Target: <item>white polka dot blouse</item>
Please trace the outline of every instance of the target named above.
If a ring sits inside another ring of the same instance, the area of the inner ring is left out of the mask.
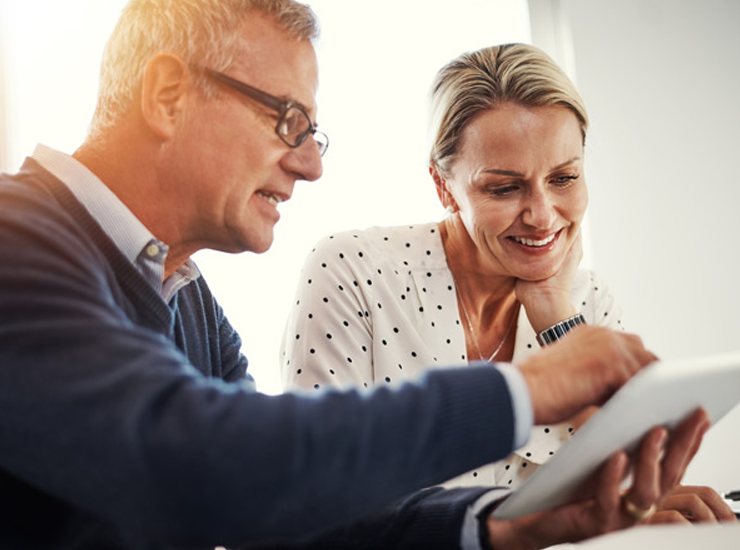
[[[418,377],[426,370],[443,367],[465,367],[468,363],[463,327],[458,311],[457,295],[436,222],[424,224],[343,232],[323,238],[308,256],[301,273],[294,304],[287,323],[280,354],[283,383],[286,389],[320,390],[329,387],[352,387],[369,388],[378,384],[393,386]],[[572,427],[562,424],[551,426],[536,426],[527,445],[505,459],[450,480],[447,486],[493,485],[515,487],[551,456],[571,435]],[[572,302],[590,324],[606,326],[622,330],[621,311],[604,282],[592,272],[580,269],[575,278],[571,294]],[[516,327],[514,363],[540,348],[525,311],[521,307]]]

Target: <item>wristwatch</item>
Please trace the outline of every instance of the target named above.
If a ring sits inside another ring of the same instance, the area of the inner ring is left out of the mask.
[[[558,323],[541,332],[537,336],[537,342],[543,347],[556,341],[562,338],[571,330],[575,327],[582,324],[587,324],[584,317],[580,312],[578,314],[572,317]]]

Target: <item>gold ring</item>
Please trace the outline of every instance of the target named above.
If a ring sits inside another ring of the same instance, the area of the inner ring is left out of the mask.
[[[623,500],[625,511],[633,518],[638,521],[642,521],[647,519],[651,517],[656,511],[656,505],[652,504],[648,509],[642,509],[633,504],[632,502],[625,498]]]

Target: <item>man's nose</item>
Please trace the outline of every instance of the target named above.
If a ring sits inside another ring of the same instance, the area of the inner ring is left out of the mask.
[[[308,136],[301,145],[291,150],[284,158],[283,164],[284,169],[298,174],[300,179],[308,181],[314,181],[320,178],[323,172],[323,164],[319,146],[312,136]]]

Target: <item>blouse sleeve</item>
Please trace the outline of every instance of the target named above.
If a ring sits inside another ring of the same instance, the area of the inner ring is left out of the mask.
[[[592,297],[590,300],[592,309],[593,321],[593,325],[604,326],[616,330],[622,331],[626,330],[622,322],[623,316],[623,311],[605,280],[599,275],[590,271],[590,293]]]
[[[372,301],[372,277],[368,271],[370,263],[362,260],[363,252],[357,235],[343,234],[322,239],[307,257],[301,272],[294,303],[287,322],[282,343],[280,357],[283,384],[286,389],[319,389],[323,386],[364,388],[372,385],[373,375],[372,338],[372,322],[369,305]]]

